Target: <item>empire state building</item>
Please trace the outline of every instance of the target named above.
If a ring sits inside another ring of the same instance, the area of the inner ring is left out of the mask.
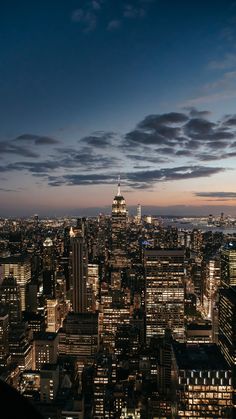
[[[127,214],[126,203],[124,198],[121,194],[120,185],[120,179],[118,183],[118,188],[117,195],[114,197],[112,207],[112,264],[117,267],[123,267],[127,265],[127,257],[126,253],[127,243]]]

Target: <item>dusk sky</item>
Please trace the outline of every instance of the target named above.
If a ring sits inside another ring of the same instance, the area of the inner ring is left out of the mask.
[[[2,0],[0,4],[0,113],[1,117],[0,130],[0,216],[30,215],[36,212],[40,215],[95,214],[103,209],[108,213],[116,190],[117,176],[121,174],[122,190],[129,208],[141,203],[147,211],[157,214],[217,214],[222,210],[236,216],[236,9],[236,2],[224,0],[54,0],[18,1]]]

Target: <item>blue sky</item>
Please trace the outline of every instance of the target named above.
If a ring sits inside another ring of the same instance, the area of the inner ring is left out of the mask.
[[[120,171],[127,200],[130,206],[140,202],[144,205],[170,209],[173,205],[197,207],[212,206],[233,206],[235,202],[234,175],[236,145],[234,116],[236,111],[236,1],[205,1],[147,0],[125,1],[109,0],[30,1],[1,1],[0,26],[0,118],[0,166],[2,215],[26,215],[36,211],[40,213],[70,213],[82,208],[108,206],[115,191],[115,179]]]

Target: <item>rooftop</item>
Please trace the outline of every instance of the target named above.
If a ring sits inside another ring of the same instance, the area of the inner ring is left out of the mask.
[[[52,341],[57,337],[57,333],[51,332],[35,332],[34,335],[34,340],[43,340]]]
[[[220,351],[218,347],[214,344],[196,344],[174,343],[174,351],[177,363],[179,369],[190,370],[228,370],[229,368]]]
[[[46,363],[41,367],[41,371],[56,371],[58,367],[58,364]]]

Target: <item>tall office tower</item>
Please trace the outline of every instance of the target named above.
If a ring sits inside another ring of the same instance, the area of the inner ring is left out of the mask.
[[[87,252],[85,246],[85,242],[82,233],[77,233],[78,235],[71,236],[71,244],[72,250],[71,254],[72,276],[72,286],[73,290],[72,301],[72,307],[75,313],[83,313],[87,311],[87,288],[86,290],[87,284]]]
[[[121,194],[120,187],[120,180],[118,186],[118,190],[117,194],[114,198],[112,206],[112,264],[117,267],[123,267],[127,265],[127,257],[126,253],[127,241],[127,212],[125,200]]]
[[[64,236],[63,253],[61,259],[61,264],[63,269],[63,273],[66,281],[66,290],[69,290],[70,286],[70,262],[69,264],[70,258],[71,245],[70,240],[70,228],[68,227],[67,226],[64,230]]]
[[[156,336],[164,336],[166,327],[170,329],[174,338],[179,341],[184,341],[185,337],[184,318],[184,278],[185,274],[184,270],[185,252],[181,249],[144,249],[144,256],[145,280],[146,281],[145,294],[146,318],[146,338],[149,343],[151,337]]]
[[[9,319],[7,307],[3,305],[0,305],[0,366],[5,366],[7,363],[7,359],[9,355]]]
[[[99,294],[99,265],[97,264],[88,264],[88,268],[87,289],[87,305],[88,311],[93,312],[95,312],[99,307],[99,300],[98,302]]]
[[[210,345],[204,344],[198,345],[187,345],[183,344],[174,344],[173,349],[173,364],[172,377],[176,384],[177,408],[174,417],[183,418],[193,418],[197,417],[206,419],[209,418],[231,418],[235,417],[232,413],[232,385],[231,381],[232,373],[230,368],[225,361],[216,345]]]
[[[164,396],[170,396],[171,380],[171,369],[172,347],[172,340],[171,331],[168,329],[166,329],[164,338],[163,336],[158,343],[159,349],[159,354],[158,359],[159,357],[158,370],[158,380],[159,392]]]
[[[219,292],[219,306],[218,329],[218,344],[223,355],[228,364],[232,368],[233,374],[233,403],[236,407],[236,287],[231,287],[229,288],[221,288]],[[236,409],[234,406],[235,412],[235,418],[236,416]]]
[[[17,283],[16,279],[13,277],[7,277],[9,278],[5,278],[0,286],[0,302],[6,305],[8,309],[9,317],[9,322],[10,326],[13,326],[19,323],[21,319],[20,295],[20,287]]]
[[[53,298],[55,295],[55,261],[54,248],[52,240],[48,238],[44,241],[43,246],[43,292],[44,296]]]
[[[196,257],[194,261],[190,266],[190,274],[192,282],[194,286],[194,292],[198,300],[201,304],[203,304],[204,286],[205,270],[206,266],[205,261],[203,261],[201,257]]]
[[[218,289],[220,285],[220,262],[219,258],[212,258],[206,262],[205,273],[204,296],[203,298],[204,308],[208,318],[212,320],[213,320],[214,310],[216,306],[217,300]]]
[[[236,365],[236,287],[226,289],[222,287],[219,292],[219,344],[221,351],[228,363],[232,366]]]
[[[136,218],[138,223],[142,222],[141,221],[142,213],[141,204],[138,204],[137,209],[137,214]]]
[[[3,275],[4,279],[6,277],[12,276],[16,279],[17,283],[20,287],[21,310],[24,311],[26,310],[26,289],[27,285],[30,280],[31,276],[31,264],[30,259],[26,256],[20,255],[22,256],[12,256],[0,259],[0,264],[2,264]]]
[[[101,419],[113,417],[115,416],[110,413],[111,394],[108,393],[109,384],[111,387],[112,379],[112,360],[111,356],[102,355],[98,357],[95,368],[95,373],[93,382],[94,392],[93,390],[94,395],[93,400],[93,417],[97,419]]]
[[[111,352],[113,352],[115,348],[115,343],[117,328],[119,324],[129,324],[131,319],[130,299],[130,295],[127,295],[122,291],[118,289],[104,288],[101,291],[101,311],[99,315],[100,330],[102,342],[103,346],[107,348]]]
[[[193,229],[193,231],[191,233],[191,250],[197,253],[199,253],[201,250],[203,242],[203,235],[201,231],[197,229]]]
[[[223,287],[236,286],[236,241],[231,241],[225,245],[221,251],[221,279],[222,285]]]
[[[38,289],[39,287],[38,280],[37,278],[33,278],[27,283],[26,290],[26,311],[33,313],[31,312],[37,313],[38,305]]]
[[[11,357],[11,362],[16,363],[21,371],[27,369],[32,369],[32,344],[31,346],[32,333],[28,333],[30,332],[27,327],[27,324],[22,322],[10,330],[9,337],[9,350]]]

